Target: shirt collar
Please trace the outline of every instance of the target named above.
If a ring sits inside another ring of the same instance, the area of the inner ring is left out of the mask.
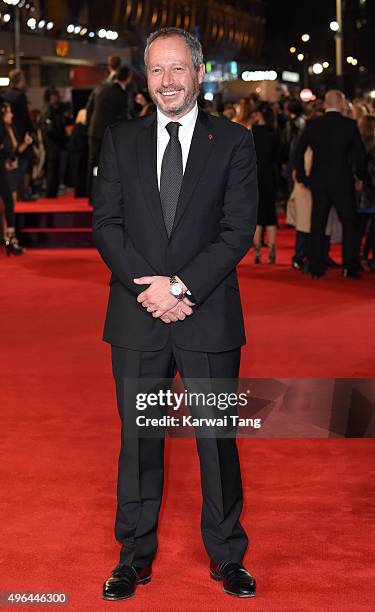
[[[180,123],[184,132],[185,132],[194,127],[198,114],[198,106],[196,102],[194,107],[185,115],[179,119],[178,118],[178,123]],[[169,122],[174,120],[168,117],[162,113],[158,108],[157,110],[157,119],[159,131],[160,130],[164,129]]]
[[[328,112],[336,112],[341,113],[340,109],[333,107],[328,107],[330,108],[326,108],[325,112],[327,113]]]

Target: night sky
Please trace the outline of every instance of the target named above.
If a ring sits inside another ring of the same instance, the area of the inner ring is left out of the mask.
[[[308,44],[311,57],[316,61],[332,60],[334,51],[334,37],[329,27],[329,22],[335,19],[335,0],[317,0],[311,1],[305,0],[301,1],[295,0],[268,0],[266,12],[267,21],[264,54],[265,60],[274,61],[279,58],[282,63],[295,59],[290,58],[289,47],[293,45],[301,52],[307,47],[300,41],[301,34],[308,32],[311,36],[311,40]]]
[[[335,39],[334,34],[329,28],[329,23],[336,18],[336,0],[267,0],[265,38],[263,53],[260,59],[264,64],[279,70],[287,68],[298,71],[301,67],[295,55],[290,54],[289,48],[294,45],[299,53],[309,53],[309,63],[328,61],[331,65],[330,71],[333,70],[335,55]],[[375,86],[375,55],[373,51],[373,38],[375,27],[375,0],[368,0],[361,9],[359,0],[343,0],[344,38],[344,68],[348,81],[354,83],[360,81],[370,86]],[[346,64],[345,59],[348,54],[356,57],[359,63],[356,69]],[[301,41],[301,36],[304,32],[310,34],[311,40],[306,44]],[[358,73],[360,65],[365,67],[366,71]]]

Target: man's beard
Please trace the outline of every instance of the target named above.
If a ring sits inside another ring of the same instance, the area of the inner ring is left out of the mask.
[[[159,102],[154,94],[150,92],[150,94],[154,102],[161,112],[170,117],[178,116],[185,113],[195,102],[199,94],[200,87],[199,84],[198,79],[195,79],[192,87],[184,98],[179,106],[174,108],[172,107],[165,109],[161,106]],[[161,93],[159,89],[157,93]]]

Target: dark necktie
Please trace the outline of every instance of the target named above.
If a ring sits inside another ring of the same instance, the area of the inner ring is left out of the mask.
[[[160,196],[165,224],[168,236],[170,236],[173,226],[179,196],[183,177],[183,169],[181,145],[178,136],[178,131],[181,124],[177,122],[169,122],[166,126],[170,139],[164,153],[161,169],[160,182]]]

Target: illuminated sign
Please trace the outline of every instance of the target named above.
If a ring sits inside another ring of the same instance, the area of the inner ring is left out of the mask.
[[[310,89],[306,88],[300,92],[300,97],[303,102],[308,102],[314,99],[315,99],[315,97],[313,93]]]
[[[56,55],[61,57],[65,57],[68,55],[69,51],[69,45],[68,41],[64,40],[60,40],[56,41]]]
[[[299,73],[290,71],[283,71],[282,74],[282,80],[285,81],[294,83],[298,83],[300,81],[300,77]]]
[[[261,70],[251,71],[247,70],[241,73],[242,80],[247,81],[262,81],[266,80],[273,81],[277,79],[277,72],[273,70]]]

